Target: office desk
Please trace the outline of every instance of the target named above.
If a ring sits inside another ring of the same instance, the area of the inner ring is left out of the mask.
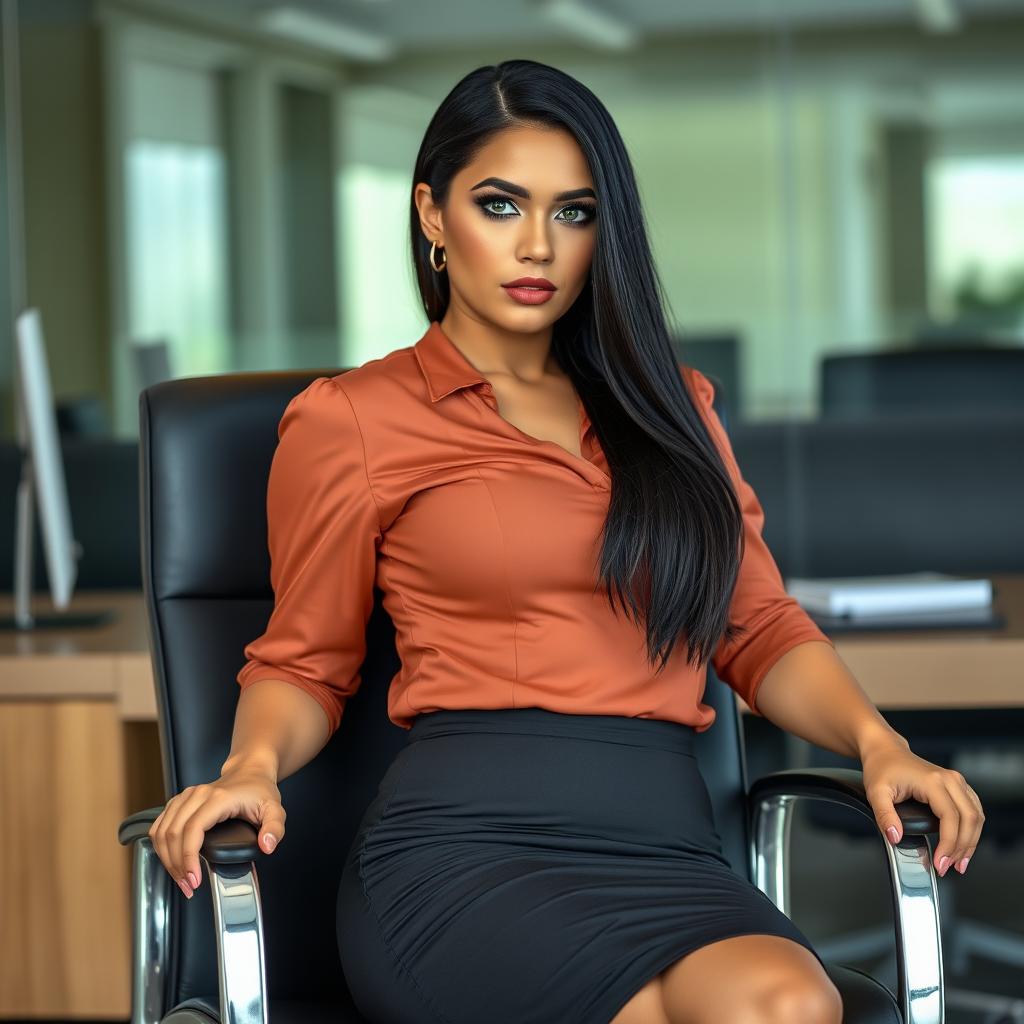
[[[1005,629],[928,630],[835,634],[835,648],[875,705],[882,710],[1024,707],[1024,575],[977,573],[992,580],[994,591],[993,604],[1006,618]]]
[[[43,630],[29,635],[0,634],[0,805],[6,834],[0,846],[0,876],[5,883],[0,964],[0,1017],[127,1017],[130,1009],[130,851],[116,843],[117,826],[128,813],[164,802],[155,701],[142,593],[105,591],[76,595],[74,609],[117,608],[117,621],[92,630]],[[1007,629],[836,635],[836,649],[879,709],[1024,707],[1024,576],[987,574],[994,580],[996,606],[1007,617]],[[0,612],[13,612],[11,595],[1,596]],[[48,612],[48,600],[36,599],[33,608]]]
[[[131,942],[130,895],[131,851],[117,844],[117,827],[128,813],[164,801],[143,600],[140,592],[76,594],[74,610],[115,607],[116,621],[95,629],[0,632],[0,813],[5,831],[0,847],[0,877],[4,878],[3,912],[0,916],[0,1018],[127,1018],[130,1012]],[[33,611],[51,612],[48,599],[35,598]],[[0,595],[3,613],[13,614],[12,596]]]

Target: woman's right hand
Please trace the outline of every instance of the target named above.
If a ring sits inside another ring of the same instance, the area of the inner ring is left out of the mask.
[[[187,787],[168,802],[149,830],[154,849],[168,872],[189,899],[202,880],[199,854],[206,832],[215,824],[231,818],[244,818],[259,829],[258,846],[270,854],[283,837],[286,813],[281,802],[280,792],[274,779],[264,771],[250,767],[230,769],[213,782]]]

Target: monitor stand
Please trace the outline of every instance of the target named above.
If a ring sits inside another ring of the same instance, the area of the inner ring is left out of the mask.
[[[18,486],[15,530],[13,614],[0,616],[0,633],[20,632],[29,633],[38,630],[90,629],[104,626],[116,620],[118,614],[114,608],[96,609],[53,610],[42,612],[32,612],[33,584],[35,486],[30,457],[26,455],[22,465],[22,476]],[[58,602],[54,580],[64,572],[70,572],[70,580],[63,583],[70,597],[76,584],[77,570],[74,565],[82,557],[82,546],[72,535],[71,542],[72,567],[62,570],[49,561],[51,607],[55,607]]]

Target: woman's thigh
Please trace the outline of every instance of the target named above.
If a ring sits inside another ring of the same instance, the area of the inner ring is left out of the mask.
[[[737,1024],[798,1021],[802,1024],[841,1024],[843,1011],[841,995],[815,956],[799,943],[781,936],[756,934],[736,936],[712,942],[695,950],[673,963],[659,975],[662,1003],[670,1024],[706,1024],[728,1020]]]

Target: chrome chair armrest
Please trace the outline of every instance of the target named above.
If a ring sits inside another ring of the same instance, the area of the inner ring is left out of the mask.
[[[209,880],[216,935],[221,1024],[268,1024],[266,965],[261,904],[255,864],[258,830],[243,819],[228,819],[207,831],[200,853]],[[162,806],[135,813],[121,823],[118,834],[121,845],[133,844],[133,967],[131,1024],[159,1024],[166,1010],[166,990],[169,961],[169,919],[171,879],[152,846],[148,831],[162,810]]]
[[[944,1024],[942,953],[937,884],[928,836],[939,832],[939,821],[928,805],[911,799],[895,806],[903,825],[903,837],[896,847],[879,831],[886,850],[891,882],[896,936],[898,1002],[905,1024]],[[860,769],[812,767],[775,771],[752,782],[748,796],[751,872],[757,886],[789,917],[789,845],[793,808],[797,798],[823,799],[848,806],[875,821],[874,811],[868,801]]]

